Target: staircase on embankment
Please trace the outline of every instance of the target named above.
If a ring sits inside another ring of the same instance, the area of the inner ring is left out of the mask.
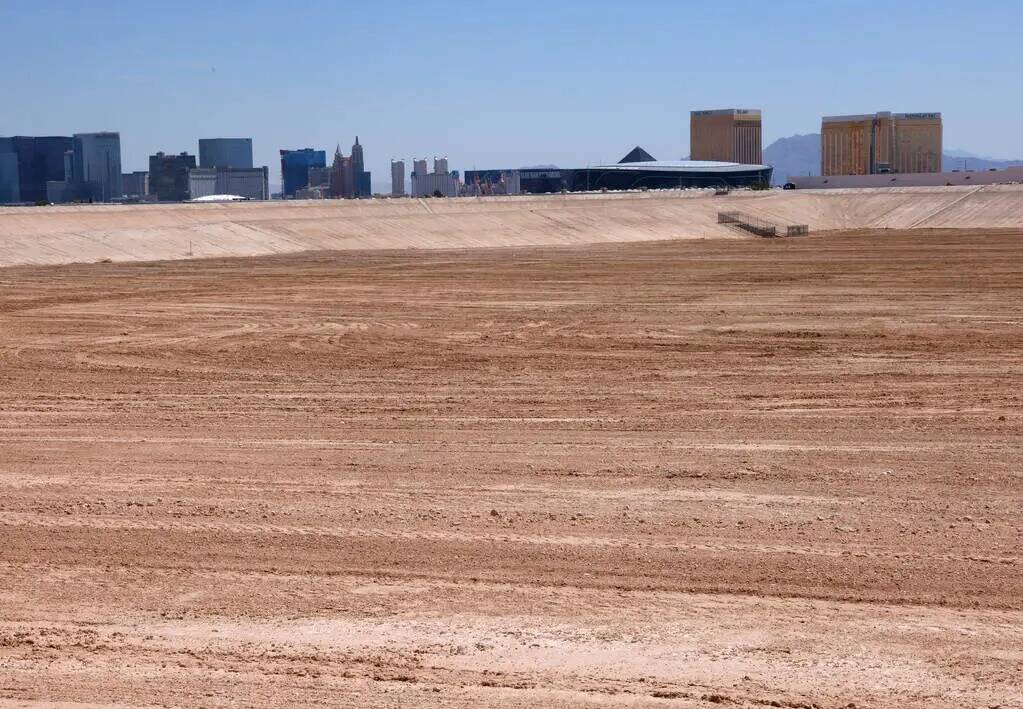
[[[729,225],[735,228],[766,238],[774,238],[782,236],[795,236],[804,235],[809,233],[808,225],[802,224],[792,224],[782,227],[765,219],[739,211],[718,212],[718,223]]]

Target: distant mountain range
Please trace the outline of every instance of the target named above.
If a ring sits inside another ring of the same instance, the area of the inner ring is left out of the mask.
[[[763,159],[765,163],[774,167],[772,182],[776,184],[784,184],[789,176],[804,175],[819,175],[821,160],[821,134],[798,134],[790,137],[778,139],[763,150]]]
[[[774,171],[772,180],[774,184],[784,184],[788,176],[807,175],[819,175],[821,158],[820,149],[820,134],[796,135],[779,139],[764,149],[763,158],[765,163],[774,167]],[[979,171],[993,169],[1002,169],[1016,165],[1023,165],[1023,159],[996,159],[983,157],[961,150],[948,150],[943,154],[942,167],[945,171],[969,169]]]
[[[1023,159],[996,159],[977,156],[961,151],[948,151],[943,153],[942,164],[942,169],[946,171],[967,169],[972,170],[1004,169],[1008,167],[1023,165]]]

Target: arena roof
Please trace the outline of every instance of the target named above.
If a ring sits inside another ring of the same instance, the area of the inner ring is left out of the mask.
[[[728,162],[710,161],[678,160],[680,161],[652,161],[621,163],[610,165],[602,165],[594,166],[588,169],[613,170],[649,170],[669,172],[743,172],[751,170],[766,169],[765,165],[752,165]]]
[[[190,200],[192,202],[198,202],[202,203],[213,202],[251,201],[248,197],[224,194],[220,195],[215,194],[195,198]]]
[[[653,162],[657,160],[640,146],[637,146],[618,162],[620,163],[647,162]]]

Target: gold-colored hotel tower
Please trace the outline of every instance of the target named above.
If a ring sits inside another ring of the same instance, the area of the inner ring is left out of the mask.
[[[942,121],[940,113],[900,113],[880,112],[875,114],[823,117],[821,132],[821,172],[822,176],[879,174],[886,173],[928,173],[941,171],[942,141]]]
[[[762,126],[761,111],[757,109],[722,109],[691,111],[690,135],[691,141],[690,160],[718,161],[754,165],[762,165]]]

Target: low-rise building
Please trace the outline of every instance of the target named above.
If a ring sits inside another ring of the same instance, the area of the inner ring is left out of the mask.
[[[330,198],[331,194],[329,185],[321,185],[303,188],[296,191],[294,198],[304,200],[309,199],[313,199],[317,200]]]
[[[131,173],[123,173],[122,177],[123,193],[125,197],[139,198],[144,197],[149,194],[149,176],[147,171],[135,171]]]
[[[521,176],[519,170],[509,169],[507,170],[470,170],[465,172],[464,187],[466,194],[473,196],[500,195],[516,195],[521,193]]]
[[[251,200],[266,200],[270,198],[268,177],[269,172],[267,167],[255,168],[222,168],[197,168],[189,170],[189,189],[190,199],[220,195],[238,196]]]

